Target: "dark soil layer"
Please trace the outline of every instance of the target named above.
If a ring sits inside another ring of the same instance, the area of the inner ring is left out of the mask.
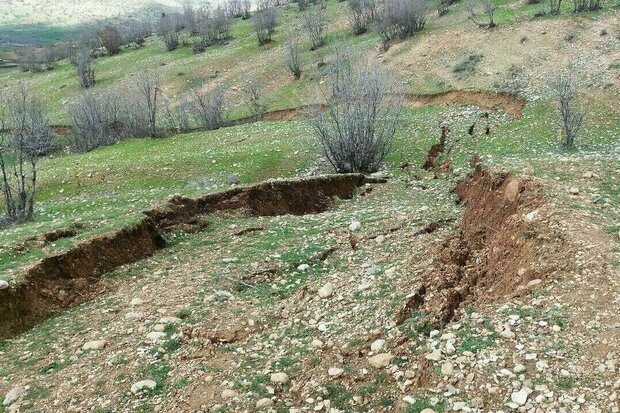
[[[165,247],[164,232],[172,230],[183,230],[190,231],[204,228],[206,224],[201,215],[223,210],[241,209],[252,215],[271,216],[290,214],[299,215],[323,212],[331,206],[333,197],[350,198],[357,187],[376,181],[359,174],[325,176],[309,179],[266,182],[253,186],[236,188],[223,192],[211,194],[198,198],[173,197],[162,205],[143,213],[147,216],[133,226],[100,236],[83,243],[64,253],[43,259],[26,271],[25,282],[0,292],[0,337],[9,337],[24,331],[61,310],[86,302],[102,292],[102,288],[98,282],[102,275],[119,267],[153,255],[157,250]]]

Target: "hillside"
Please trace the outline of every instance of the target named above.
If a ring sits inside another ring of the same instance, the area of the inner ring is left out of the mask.
[[[494,29],[482,29],[468,20],[464,2],[452,4],[447,15],[430,14],[424,30],[407,39],[393,40],[386,52],[376,31],[353,35],[346,2],[326,1],[327,45],[311,52],[296,3],[278,6],[278,24],[271,43],[258,47],[251,19],[233,19],[229,39],[195,54],[188,45],[168,53],[158,36],[150,36],[142,48],[126,47],[117,55],[96,58],[96,86],[83,92],[70,61],[59,61],[52,70],[36,73],[6,70],[0,73],[0,91],[24,83],[47,102],[59,149],[41,159],[35,219],[0,229],[0,298],[0,393],[10,399],[0,412],[254,412],[527,412],[619,412],[620,362],[620,284],[620,16],[616,3],[595,12],[572,13],[572,4],[564,2],[560,16],[539,15],[548,5],[499,0]],[[381,170],[371,175],[334,175],[306,118],[306,107],[325,105],[324,86],[337,49],[342,46],[393,74],[404,97],[402,120]],[[174,111],[198,91],[225,90],[227,124],[217,130],[170,133],[163,137],[128,139],[84,153],[70,153],[70,107],[84,95],[127,94],[143,73],[161,79],[161,94]],[[579,104],[587,110],[575,150],[561,149],[559,120],[551,83],[570,64],[580,78]],[[50,23],[69,13],[78,21],[121,12],[115,4],[89,9],[92,16],[74,15],[69,3],[40,21],[10,5],[5,19],[9,24]],[[296,81],[283,65],[289,37],[301,38],[302,77]],[[261,120],[252,117],[243,91],[249,82],[262,85],[267,112]],[[422,169],[440,138],[441,126],[450,127],[448,144],[435,168]]]

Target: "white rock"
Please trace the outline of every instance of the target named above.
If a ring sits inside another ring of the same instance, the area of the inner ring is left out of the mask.
[[[568,192],[572,195],[578,195],[580,192],[579,188],[575,187],[572,187],[568,189]]]
[[[361,227],[361,222],[359,221],[352,221],[349,226],[349,231],[353,231],[352,232],[359,230]]]
[[[532,391],[529,389],[524,387],[521,390],[513,392],[511,395],[511,401],[521,406],[524,406],[527,402],[528,398]]]
[[[99,350],[104,348],[107,344],[108,343],[104,340],[94,340],[96,341],[91,341],[87,342],[82,346],[82,350],[86,351],[89,350]]]
[[[162,332],[155,331],[148,333],[146,337],[150,340],[154,342],[160,341],[161,340],[166,337],[166,333]]]
[[[413,397],[408,395],[403,397],[403,401],[407,403],[408,404],[414,404],[416,403],[416,399]]]
[[[515,333],[510,330],[509,328],[506,328],[500,332],[500,336],[504,338],[510,339],[515,338]]]
[[[163,324],[179,324],[183,321],[180,318],[168,316],[169,317],[165,317],[161,318],[159,322]]]
[[[316,348],[322,348],[324,343],[320,340],[318,339],[314,339],[311,343],[312,346]]]
[[[141,319],[145,317],[145,314],[141,312],[130,312],[125,315],[126,320],[127,319]]]
[[[526,367],[522,364],[516,364],[513,369],[513,372],[516,374],[518,374],[526,371]]]
[[[430,353],[425,355],[426,360],[437,361],[441,360],[442,356],[442,354],[440,350],[439,349],[435,349]]]
[[[131,391],[133,394],[137,394],[145,390],[154,390],[156,386],[156,382],[152,380],[143,380],[133,384],[131,387]]]
[[[434,413],[436,412],[432,409],[430,408],[426,408],[424,409],[419,413]]]
[[[9,283],[7,281],[3,280],[0,279],[0,290],[4,290],[9,288]]]
[[[328,369],[328,375],[331,376],[336,377],[341,376],[344,372],[344,370],[342,368],[332,367]]]
[[[17,386],[10,390],[6,395],[4,399],[3,404],[4,406],[8,406],[10,405],[19,399],[22,395],[26,393],[26,391],[25,387],[21,386]]]
[[[144,301],[142,299],[138,298],[134,298],[130,301],[130,305],[133,306],[140,306],[144,304]]]
[[[374,356],[368,359],[369,364],[374,367],[376,368],[380,368],[388,366],[394,356],[392,354],[388,353],[382,353]]]
[[[303,271],[302,272],[306,271],[310,269],[310,265],[306,264],[302,264],[297,267],[298,272],[299,271]]]
[[[271,399],[267,398],[263,398],[263,399],[258,400],[256,404],[256,408],[261,409],[270,407],[273,405],[273,401]]]
[[[233,398],[237,397],[237,393],[234,390],[230,389],[225,389],[222,393],[221,395],[222,399],[227,400],[233,399]]]
[[[335,286],[331,283],[328,283],[319,289],[318,294],[319,292],[319,297],[323,298],[327,298],[331,296],[333,294]]]
[[[534,279],[530,281],[529,281],[527,285],[529,287],[533,287],[538,285],[542,283],[542,280],[540,279]]]
[[[538,214],[538,210],[535,210],[529,213],[524,216],[524,220],[527,222],[532,222],[536,219]]]
[[[273,373],[270,378],[271,383],[276,383],[281,384],[286,383],[289,381],[289,377],[286,373],[280,372],[276,373]]]
[[[376,339],[371,345],[371,351],[376,352],[380,351],[384,346],[386,341],[382,339]]]
[[[443,363],[441,366],[441,371],[443,375],[450,376],[453,374],[453,365],[450,361]]]

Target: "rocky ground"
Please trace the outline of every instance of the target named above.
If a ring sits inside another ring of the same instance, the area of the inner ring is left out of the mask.
[[[365,187],[352,201],[339,201],[332,211],[316,215],[260,218],[231,213],[208,217],[211,227],[203,233],[170,235],[172,247],[147,260],[119,269],[104,279],[105,292],[98,299],[55,317],[1,346],[0,389],[6,396],[3,409],[13,412],[239,411],[412,412],[462,411],[467,412],[618,412],[619,408],[620,318],[618,314],[620,259],[617,153],[602,155],[571,155],[558,159],[552,168],[544,158],[510,164],[536,188],[537,209],[516,211],[510,222],[526,226],[540,247],[513,277],[520,284],[499,296],[486,278],[469,288],[455,286],[466,297],[449,323],[436,323],[431,310],[421,307],[399,316],[430,269],[439,266],[444,241],[458,234],[465,205],[458,205],[451,190],[466,171],[440,175],[393,171],[390,183]]]

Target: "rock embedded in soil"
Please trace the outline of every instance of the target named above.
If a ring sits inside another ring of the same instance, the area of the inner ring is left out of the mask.
[[[378,368],[387,367],[390,363],[392,359],[394,356],[390,353],[382,353],[377,355],[376,355],[368,359],[369,364],[373,367]]]
[[[321,287],[318,292],[320,298],[327,298],[331,297],[334,291],[335,286],[331,283],[328,283]]]
[[[425,355],[426,360],[437,361],[441,360],[442,356],[442,354],[440,350],[439,349],[435,349],[430,353]]]
[[[270,407],[273,405],[273,401],[271,399],[267,398],[264,398],[257,401],[256,406],[257,409],[262,409]]]
[[[306,264],[302,264],[297,267],[298,272],[299,271],[303,271],[302,272],[306,271],[310,269],[310,265]]]
[[[337,377],[341,376],[344,372],[344,371],[342,368],[332,367],[328,369],[328,375],[333,377]]]
[[[349,231],[354,232],[360,229],[361,227],[361,222],[359,221],[352,221],[349,226]]]
[[[4,399],[3,404],[5,406],[9,406],[19,399],[22,395],[26,393],[26,391],[25,387],[21,386],[16,386],[18,387],[15,387],[7,393]]]
[[[166,337],[166,333],[157,331],[153,331],[153,332],[148,333],[146,337],[150,340],[154,342],[160,341],[161,340]]]
[[[521,390],[513,392],[511,395],[511,399],[512,401],[520,406],[524,406],[527,402],[528,398],[532,391],[529,389],[524,387]]]
[[[286,373],[280,372],[276,373],[273,373],[270,378],[271,383],[283,384],[288,382],[289,381],[289,377]]]
[[[140,306],[144,304],[144,301],[142,299],[138,298],[134,298],[130,301],[130,305],[135,307],[136,306]]]
[[[104,340],[93,340],[95,341],[90,341],[85,343],[82,347],[82,350],[86,351],[89,350],[99,350],[104,348],[107,344],[108,343]]]
[[[8,282],[4,280],[0,280],[0,290],[5,290],[9,288],[9,284]]]
[[[385,340],[381,339],[376,339],[371,345],[371,351],[376,352],[380,351],[384,346],[385,344]]]
[[[233,399],[233,398],[237,397],[237,393],[234,390],[230,389],[226,389],[224,390],[223,390],[221,395],[222,399],[227,400]]]
[[[144,380],[134,383],[131,387],[131,391],[133,394],[137,394],[145,390],[154,390],[156,387],[156,382],[152,380]]]

